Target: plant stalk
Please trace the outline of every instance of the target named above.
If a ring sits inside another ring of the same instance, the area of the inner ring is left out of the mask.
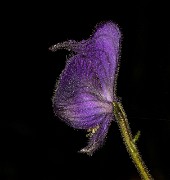
[[[122,137],[127,150],[133,161],[142,179],[143,180],[153,180],[152,176],[150,175],[148,170],[137,148],[136,144],[136,140],[137,140],[139,136],[139,132],[133,139],[130,127],[124,110],[123,107],[120,102],[113,102],[114,112],[115,117],[117,121],[118,125],[120,129],[121,135]]]

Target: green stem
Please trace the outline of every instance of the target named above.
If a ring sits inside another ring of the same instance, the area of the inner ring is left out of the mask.
[[[113,102],[114,112],[114,114],[116,118],[118,125],[120,129],[123,140],[128,152],[132,159],[140,175],[143,180],[151,180],[153,179],[149,173],[149,172],[139,153],[139,152],[135,143],[138,138],[140,134],[140,132],[138,132],[134,139],[132,136],[131,131],[125,112],[120,102]]]

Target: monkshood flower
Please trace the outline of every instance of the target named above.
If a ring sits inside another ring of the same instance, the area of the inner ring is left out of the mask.
[[[78,42],[72,40],[56,44],[49,48],[50,50],[55,51],[59,49],[65,49],[73,52],[74,53],[67,61],[65,69],[63,70],[57,83],[53,98],[53,106],[55,114],[58,116],[69,125],[77,129],[85,129],[88,133],[89,141],[86,147],[85,147],[79,151],[91,155],[95,152],[95,150],[102,146],[105,140],[111,121],[116,120],[124,143],[129,154],[142,179],[147,180],[153,179],[141,157],[137,147],[136,143],[140,135],[139,131],[134,137],[132,135],[126,114],[121,103],[116,96],[116,83],[118,70],[121,34],[117,25],[111,22],[106,22],[97,26],[93,34],[89,39]]]
[[[74,52],[74,55],[67,60],[65,69],[63,70],[57,83],[53,98],[53,106],[55,114],[68,124],[74,128],[79,129],[83,129],[87,130],[89,139],[88,144],[85,148],[81,149],[80,152],[86,153],[91,156],[95,150],[103,145],[106,136],[111,122],[114,118],[113,111],[113,106],[112,102],[117,100],[115,93],[116,89],[116,78],[118,70],[118,61],[119,57],[121,33],[117,25],[111,22],[107,22],[101,24],[97,26],[93,34],[89,39],[78,42],[72,40],[57,44],[51,47],[50,46],[50,50],[55,51],[59,49],[66,49],[70,51]]]

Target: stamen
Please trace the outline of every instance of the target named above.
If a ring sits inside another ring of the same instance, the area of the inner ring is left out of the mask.
[[[95,126],[94,128],[90,128],[86,131],[89,133],[85,136],[87,137],[91,137],[96,133],[99,128],[99,125]]]

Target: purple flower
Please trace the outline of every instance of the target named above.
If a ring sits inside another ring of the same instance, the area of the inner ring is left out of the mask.
[[[118,70],[118,63],[120,47],[120,42],[121,34],[117,25],[111,22],[107,22],[97,26],[95,31],[92,36],[88,39],[80,42],[72,41],[68,41],[61,43],[59,43],[51,47],[50,50],[55,51],[59,49],[66,49],[74,52],[73,56],[67,60],[66,66],[61,74],[58,82],[56,88],[53,98],[53,106],[55,114],[68,124],[73,127],[79,129],[83,129],[87,130],[89,139],[88,145],[84,148],[79,151],[85,153],[92,155],[95,150],[102,145],[106,136],[110,124],[113,119],[113,106],[112,102],[117,100],[115,93],[116,89],[116,78]]]

